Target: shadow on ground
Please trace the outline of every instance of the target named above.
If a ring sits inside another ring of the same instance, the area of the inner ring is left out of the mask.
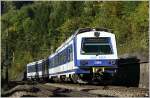
[[[129,86],[138,87],[140,78],[140,60],[135,57],[133,57],[131,58],[119,59],[118,64],[118,71],[116,75],[114,84],[116,85],[120,85]]]

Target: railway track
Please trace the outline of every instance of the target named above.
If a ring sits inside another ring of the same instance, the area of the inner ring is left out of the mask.
[[[108,85],[106,86],[101,86],[91,85],[87,85],[71,84],[67,84],[51,83],[47,83],[44,85],[48,85],[56,87],[64,88],[78,91],[82,91],[87,92],[93,94],[95,94],[101,96],[109,96],[124,97],[148,97],[149,95],[149,91],[150,90],[141,88],[133,87],[117,86]]]
[[[148,97],[149,95],[149,89],[134,87],[119,86],[111,85],[93,84],[82,84],[64,83],[63,84],[57,83],[39,83],[35,81],[34,82],[28,81],[30,82],[24,81],[11,81],[10,83],[12,87],[12,89],[4,94],[1,95],[4,96],[8,96],[15,97],[20,96],[28,97],[26,96],[34,97],[32,96],[47,97],[51,96],[56,97],[60,96],[67,97],[94,97],[104,96],[127,97]]]
[[[68,89],[64,88],[58,87],[47,85],[45,85],[41,83],[30,83],[19,81],[18,81],[15,83],[19,85],[17,85],[8,91],[2,94],[2,97],[82,97],[86,96],[93,97],[99,97],[99,96],[95,94],[91,94],[87,92],[81,91],[72,90],[67,88]],[[28,84],[23,84],[26,83]]]

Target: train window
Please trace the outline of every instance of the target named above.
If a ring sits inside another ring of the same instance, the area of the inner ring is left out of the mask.
[[[67,52],[68,51],[64,50],[64,63],[68,62],[67,61]]]
[[[31,71],[30,70],[30,66],[27,66],[27,72],[30,73]]]
[[[54,60],[54,67],[56,64],[56,57],[52,60]]]
[[[56,55],[54,58],[54,66],[56,66],[56,61],[57,63],[56,59]]]
[[[56,63],[55,61],[57,67],[58,63],[58,57],[57,55],[55,59]]]
[[[34,67],[37,65],[33,65],[32,68],[32,72],[36,72],[36,68]]]
[[[32,72],[31,66],[29,66],[29,72]]]
[[[52,60],[52,66],[54,66],[54,57]]]
[[[32,70],[32,66],[30,66],[30,72],[34,72]]]
[[[55,60],[56,58],[56,67],[58,64],[58,56],[56,56]]]
[[[109,37],[101,37],[99,38],[83,38],[82,41],[82,47],[81,54],[94,54],[99,55],[108,54],[112,54],[113,53],[111,48],[110,39]]]
[[[38,71],[40,71],[40,64],[38,64]]]
[[[42,69],[42,64],[39,64],[39,71],[43,70]]]
[[[55,67],[57,62],[56,59],[57,59],[55,55],[54,64]]]
[[[34,71],[35,67],[36,66],[32,65],[31,70],[33,72],[35,72],[35,69]]]
[[[41,62],[40,67],[40,71],[42,71],[42,67],[43,65]]]
[[[29,73],[29,67],[28,65],[26,71],[27,69],[27,73]]]
[[[73,59],[73,55],[72,46],[71,44],[70,53],[70,61],[74,60]]]
[[[42,71],[42,63],[39,63],[38,66],[38,71]]]
[[[63,54],[61,52],[60,57],[60,61],[62,65],[63,63]]]
[[[28,73],[32,72],[31,71],[30,66],[27,67]]]
[[[59,58],[60,58],[58,53],[58,58],[57,62],[58,60],[58,65],[60,65],[59,62]]]
[[[71,51],[69,46],[68,51],[68,62],[70,62],[70,51]]]
[[[55,64],[57,67],[57,55],[55,58]]]
[[[64,64],[64,50],[62,53],[62,64]]]
[[[53,66],[52,65],[52,60],[49,60],[49,67]]]
[[[59,55],[59,65],[61,65],[61,52]]]
[[[73,59],[73,54],[72,47],[71,45],[68,49],[69,53],[68,52],[69,56],[68,54],[69,58],[68,56],[68,61],[72,61]]]
[[[29,67],[29,72],[35,72],[34,68],[35,69],[34,67],[36,66],[32,65],[30,66]]]
[[[34,65],[30,66],[30,72],[33,72],[33,66]]]
[[[52,57],[50,61],[49,60],[50,64],[49,66],[51,66],[49,67],[53,66],[53,62]]]
[[[56,67],[58,64],[58,54],[56,57]]]
[[[59,56],[57,54],[57,65],[59,65]]]

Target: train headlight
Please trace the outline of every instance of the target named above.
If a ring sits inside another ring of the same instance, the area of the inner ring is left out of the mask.
[[[116,64],[116,61],[115,60],[111,60],[107,63],[114,65]]]
[[[116,61],[115,60],[111,60],[111,64],[114,65],[116,64]]]

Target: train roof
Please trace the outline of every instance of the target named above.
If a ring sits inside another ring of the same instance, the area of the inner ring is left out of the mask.
[[[80,28],[76,31],[74,35],[80,34],[85,32],[96,31],[100,31],[111,32],[109,29],[105,28],[92,28],[89,27],[85,28]]]
[[[42,63],[42,61],[45,59],[40,59],[42,60],[35,61],[27,64],[27,66],[34,65],[37,63],[37,64]]]
[[[56,51],[57,52],[64,46],[70,42],[73,38],[74,36],[73,35],[67,39],[63,44],[62,42],[62,45],[57,48]]]
[[[35,62],[39,63],[37,64],[41,63],[43,63],[41,62],[45,59],[43,59]]]
[[[66,44],[70,42],[77,34],[80,34],[85,32],[96,31],[101,31],[110,32],[110,30],[105,28],[92,28],[88,27],[86,28],[80,28],[76,30],[74,34],[65,41],[61,46],[56,49],[56,53],[59,49],[60,51],[60,47],[61,48]]]
[[[37,63],[35,62],[30,62],[32,63],[28,63],[27,66],[34,65]]]
[[[60,49],[66,45],[77,35],[85,32],[98,31],[103,31],[109,33],[107,32],[112,32],[110,30],[106,28],[92,28],[89,27],[85,28],[80,28],[76,30],[74,34],[70,37],[63,43],[60,45],[62,46],[60,46],[56,49],[55,53],[52,54],[48,57],[51,58],[54,56],[55,56],[55,55]],[[112,34],[113,33],[111,33],[111,34]]]

